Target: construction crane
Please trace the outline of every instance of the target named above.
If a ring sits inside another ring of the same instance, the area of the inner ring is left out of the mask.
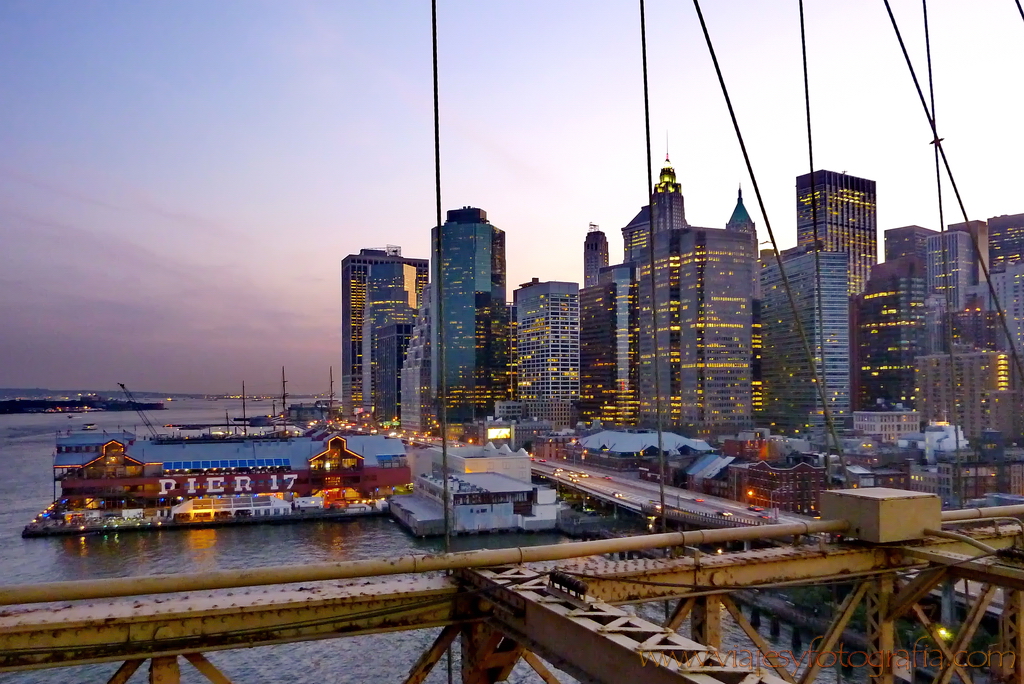
[[[123,383],[118,383],[119,387],[121,388],[130,404],[133,406],[144,424],[147,428],[153,438],[157,438],[160,436],[151,422],[148,418],[138,402]]]

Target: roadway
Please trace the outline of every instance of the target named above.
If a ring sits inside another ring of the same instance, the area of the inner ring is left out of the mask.
[[[530,465],[534,474],[543,476],[607,501],[616,503],[631,510],[639,511],[642,505],[658,504],[660,500],[659,483],[626,477],[602,470],[580,466],[564,461],[535,461]],[[718,516],[752,524],[774,522],[774,516],[770,521],[771,511],[754,512],[742,503],[670,486],[665,486],[665,504],[683,511],[710,516]],[[778,512],[778,523],[807,522],[811,517],[785,512]]]

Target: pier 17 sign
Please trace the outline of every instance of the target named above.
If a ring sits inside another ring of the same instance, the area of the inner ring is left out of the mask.
[[[236,475],[221,475],[159,478],[159,485],[161,494],[230,494],[290,491],[298,478],[296,473],[270,473],[266,474]]]

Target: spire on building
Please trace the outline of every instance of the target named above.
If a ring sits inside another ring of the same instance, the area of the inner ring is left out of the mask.
[[[744,205],[742,197],[742,188],[740,187],[738,191],[737,203],[731,216],[726,225],[726,230],[731,231],[753,233],[755,232],[755,225]]]
[[[659,181],[655,188],[655,193],[662,193],[681,192],[681,186],[676,179],[676,174],[667,153],[666,154],[665,164],[661,169]]]

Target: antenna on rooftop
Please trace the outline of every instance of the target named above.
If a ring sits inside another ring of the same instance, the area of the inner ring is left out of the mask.
[[[589,224],[589,232],[593,232],[601,230],[600,229],[598,224],[592,222],[590,223]]]

